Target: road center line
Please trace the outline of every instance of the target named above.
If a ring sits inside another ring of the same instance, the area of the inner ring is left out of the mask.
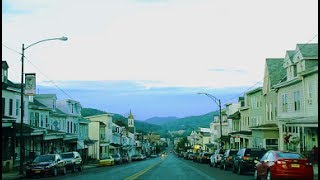
[[[163,160],[158,162],[154,164],[153,164],[150,166],[135,174],[133,174],[133,175],[126,178],[124,179],[127,180],[133,180],[137,178],[153,168],[154,167],[163,161]]]

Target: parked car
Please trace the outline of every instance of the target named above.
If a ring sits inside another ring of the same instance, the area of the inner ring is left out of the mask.
[[[152,158],[155,158],[159,156],[155,154],[153,154],[149,156]]]
[[[141,154],[136,154],[131,156],[133,162],[134,161],[140,161],[145,159],[145,157]]]
[[[82,171],[83,167],[83,164],[81,156],[78,152],[72,151],[74,152],[67,152],[60,154],[62,158],[62,159],[65,163],[65,166],[67,170],[72,170],[70,171],[75,172],[76,168],[78,171]]]
[[[127,155],[123,155],[122,157],[123,163],[130,163],[132,161],[130,156],[126,154]]]
[[[311,163],[302,155],[298,153],[294,152],[290,152],[278,151],[271,150],[266,153],[256,165],[255,170],[255,179],[265,178],[268,179],[281,179],[285,178],[300,179],[304,179],[313,180],[313,167]]]
[[[184,159],[190,159],[188,158],[191,153],[192,155],[192,152],[185,152],[184,155]]]
[[[192,154],[189,154],[187,159],[189,160],[193,160],[194,156],[194,153],[190,153]]]
[[[210,162],[210,158],[212,155],[213,154],[208,152],[204,152],[200,154],[198,160],[200,163],[209,163]]]
[[[223,156],[222,156],[220,168],[226,170],[231,167],[233,167],[234,158],[235,158],[238,151],[238,150],[233,149],[229,149],[227,150],[226,150]]]
[[[214,153],[210,158],[210,162],[209,164],[212,168],[212,166],[217,167],[219,165],[220,165],[222,157],[224,153],[224,150],[222,149],[217,149],[217,151],[216,149]]]
[[[201,154],[197,153],[194,153],[193,160],[193,162],[197,162],[198,156]]]
[[[117,164],[122,164],[123,162],[123,160],[120,154],[118,153],[111,155],[114,159],[116,165]]]
[[[111,156],[103,156],[105,157],[101,157],[99,161],[99,166],[110,166],[115,165],[115,161],[113,157]]]
[[[246,172],[254,172],[256,164],[266,152],[267,151],[263,148],[243,148],[238,151],[236,156],[234,160],[233,168],[233,172],[235,173],[242,174]]]
[[[29,177],[37,175],[43,176],[47,175],[51,175],[55,176],[59,174],[57,173],[60,173],[64,175],[66,174],[66,167],[63,165],[65,164],[62,158],[59,154],[49,154],[45,155],[41,155],[35,158],[31,164],[27,165],[25,170],[26,174],[26,177]]]

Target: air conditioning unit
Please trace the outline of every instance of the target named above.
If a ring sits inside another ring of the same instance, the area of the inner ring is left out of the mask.
[[[312,99],[309,99],[307,100],[309,104],[312,104]]]

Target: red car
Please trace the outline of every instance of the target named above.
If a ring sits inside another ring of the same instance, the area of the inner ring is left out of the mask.
[[[308,180],[313,180],[313,176],[314,176],[312,163],[309,162],[305,157],[300,154],[295,152],[279,151],[270,150],[266,153],[256,165],[255,174],[255,179],[265,178],[269,180],[272,179],[278,179],[276,178],[283,179],[290,178]]]

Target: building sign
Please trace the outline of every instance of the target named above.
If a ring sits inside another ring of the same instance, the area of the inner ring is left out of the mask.
[[[36,94],[36,74],[34,73],[26,73],[25,76],[25,94],[28,95],[32,96]]]

